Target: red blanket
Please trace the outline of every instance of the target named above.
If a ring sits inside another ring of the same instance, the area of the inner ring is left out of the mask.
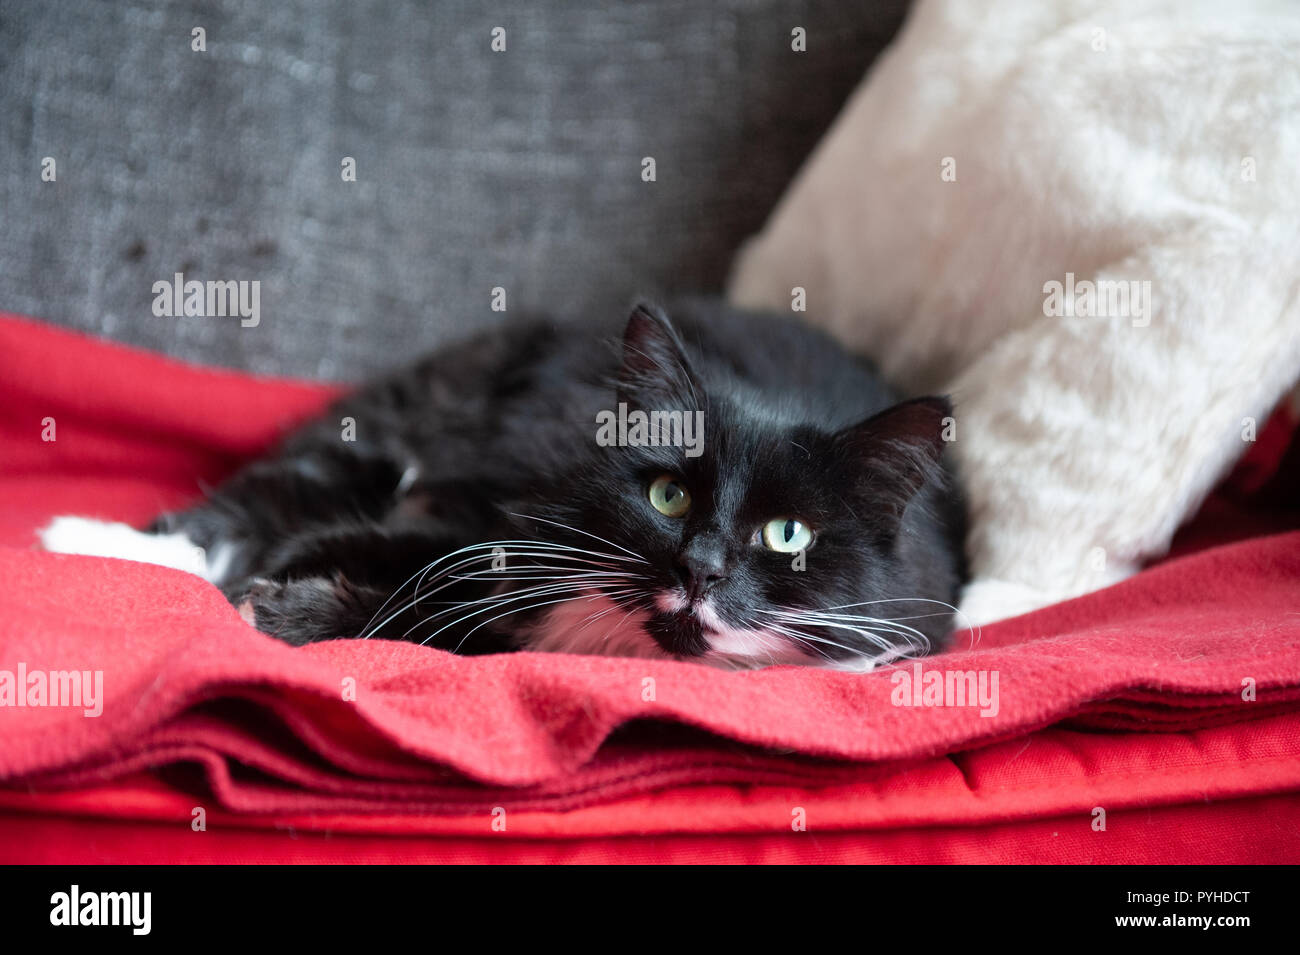
[[[70,513],[139,522],[188,500],[328,399],[329,389],[196,368],[8,317],[0,328],[0,770],[0,860],[65,858],[83,835],[58,827],[89,816],[134,820],[111,858],[160,859],[176,820],[189,821],[195,806],[274,856],[273,832],[287,826],[348,837],[346,858],[374,857],[364,840],[402,834],[415,857],[593,858],[598,837],[658,836],[659,842],[627,844],[627,858],[697,858],[707,834],[730,833],[741,857],[1008,860],[1039,829],[1043,856],[1198,861],[1171,848],[1167,833],[1186,823],[1197,847],[1220,861],[1300,861],[1300,540],[1298,511],[1275,503],[1295,463],[1285,419],[1275,419],[1234,481],[1181,539],[1180,554],[1113,588],[962,636],[952,653],[863,676],[789,667],[734,674],[685,663],[536,654],[462,658],[419,645],[343,640],[293,650],[250,629],[212,586],[181,572],[123,561],[42,554],[32,532],[55,514]],[[52,700],[37,691],[47,675],[77,670],[103,697]],[[988,840],[953,838],[949,826],[981,827]],[[4,837],[18,828],[47,833],[43,843]],[[1097,809],[1113,814],[1106,830],[1096,829]],[[1203,817],[1206,800],[1232,802]],[[227,841],[210,858],[238,856]],[[1266,806],[1270,821],[1245,824]]]

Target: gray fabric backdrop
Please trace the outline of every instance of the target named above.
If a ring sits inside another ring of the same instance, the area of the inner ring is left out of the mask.
[[[273,373],[351,380],[397,363],[442,340],[527,311],[623,310],[634,294],[719,291],[735,246],[760,224],[864,71],[901,23],[906,0],[752,0],[567,3],[255,0],[197,3],[5,0],[0,18],[0,307],[198,361]],[[236,318],[156,318],[151,285],[178,272],[197,280],[259,280],[261,324],[245,329]],[[791,29],[807,30],[807,53],[791,52]],[[507,312],[491,311],[491,289],[506,288]],[[657,182],[641,181],[643,156],[656,158]],[[357,182],[342,181],[342,157],[356,157]],[[506,52],[491,52],[491,30],[506,28]],[[42,158],[56,159],[57,181],[41,182]],[[194,26],[206,29],[207,52],[190,49]]]

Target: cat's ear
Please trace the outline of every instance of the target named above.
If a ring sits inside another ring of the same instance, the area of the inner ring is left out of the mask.
[[[630,406],[648,410],[684,409],[697,407],[700,387],[679,337],[665,314],[653,304],[643,302],[636,305],[629,317],[623,337],[622,362],[618,380],[618,398]]]
[[[891,533],[896,529],[909,502],[925,484],[942,476],[940,461],[947,442],[946,433],[952,420],[952,404],[948,398],[932,396],[903,402],[841,432],[836,439],[862,477],[862,488],[876,506],[875,513],[882,514],[887,530]]]

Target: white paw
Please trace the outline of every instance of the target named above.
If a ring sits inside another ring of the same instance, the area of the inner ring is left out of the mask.
[[[55,517],[38,535],[44,549],[53,552],[125,559],[171,567],[208,578],[207,554],[185,535],[179,533],[156,535],[138,531],[125,524],[72,516]]]
[[[968,625],[975,627],[1027,613],[1062,599],[1032,587],[1008,581],[984,577],[967,585],[962,594],[960,605],[961,615],[956,618],[956,622],[963,626]]]

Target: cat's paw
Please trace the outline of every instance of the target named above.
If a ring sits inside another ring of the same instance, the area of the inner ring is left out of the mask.
[[[154,534],[138,531],[126,524],[73,516],[60,516],[37,533],[44,550],[51,552],[117,558],[161,565],[207,577],[209,568],[205,552],[182,533]]]
[[[1077,573],[1068,579],[1056,580],[1047,573],[1037,586],[991,577],[978,577],[966,586],[962,594],[957,622],[958,626],[979,626],[1021,615],[1113,585],[1137,573],[1140,568],[1136,562],[1111,560],[1084,574]]]
[[[1030,612],[1058,600],[1051,594],[1019,583],[991,578],[982,578],[971,582],[963,591],[958,614],[953,622],[960,627],[977,627]]]
[[[356,637],[368,620],[363,594],[338,575],[334,579],[314,577],[284,581],[256,578],[245,583],[233,601],[241,617],[261,632],[295,646],[325,640]]]

